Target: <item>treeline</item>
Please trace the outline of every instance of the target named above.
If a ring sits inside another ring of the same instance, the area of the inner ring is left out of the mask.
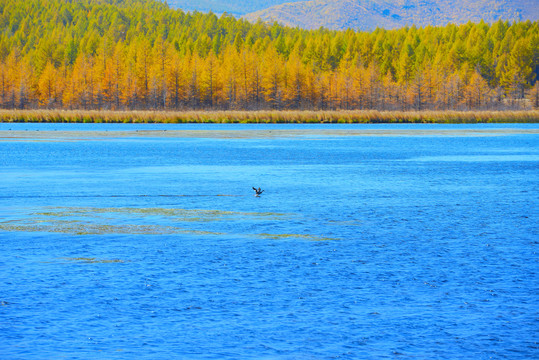
[[[539,72],[539,22],[498,22],[418,28],[413,26],[391,31],[380,29],[370,32],[316,30],[312,31],[283,27],[277,24],[251,23],[226,15],[187,13],[169,8],[166,4],[152,0],[25,0],[0,0],[0,107],[10,109],[42,108],[103,110],[270,109],[354,109],[413,110],[524,109],[539,106],[539,83],[535,81]]]

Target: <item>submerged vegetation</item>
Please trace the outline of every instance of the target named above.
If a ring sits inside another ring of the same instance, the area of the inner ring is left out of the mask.
[[[0,223],[0,231],[15,232],[32,232],[55,233],[75,235],[105,235],[112,234],[135,235],[170,235],[175,234],[198,235],[225,235],[221,233],[205,231],[184,229],[172,226],[150,225],[121,224],[113,225],[101,223],[93,223],[72,221],[68,222],[57,220],[51,220],[46,223],[41,223],[37,221],[29,223]]]
[[[418,28],[414,26],[393,30],[378,29],[372,32],[316,30],[312,31],[259,22],[254,24],[226,15],[188,13],[170,8],[166,3],[153,0],[27,0],[0,0],[0,108],[11,109],[158,110],[337,110],[368,109],[400,111],[441,110],[513,110],[539,108],[539,85],[536,81],[539,70],[539,22],[497,22]],[[221,120],[214,114],[191,114],[185,115],[164,115],[167,121],[243,121],[236,114]],[[296,115],[289,113],[265,113],[260,120],[264,122],[293,122]],[[377,117],[349,115],[330,116],[331,121],[379,121]],[[118,115],[126,122],[137,121],[138,115]],[[412,115],[413,121],[429,121],[430,115]],[[106,117],[90,116],[79,121],[106,121]],[[308,114],[309,122],[324,120]],[[246,116],[251,120],[257,120],[257,113]],[[383,121],[393,121],[394,115],[388,115]],[[458,121],[453,114],[450,121]]]
[[[75,258],[61,258],[59,259],[64,260],[72,262],[78,262],[92,264],[99,264],[118,263],[122,263],[126,262],[124,260],[116,259],[100,259],[92,257],[77,257]]]
[[[539,110],[517,111],[388,111],[366,110],[312,111],[221,111],[136,111],[50,110],[0,110],[0,122],[41,122],[64,123],[509,123],[513,122],[526,123],[539,123]]]
[[[42,232],[82,236],[95,235],[179,235],[202,236],[225,236],[238,234],[219,231],[219,227],[212,227],[207,223],[230,222],[242,223],[256,221],[276,221],[288,219],[293,215],[288,214],[265,212],[242,212],[218,210],[151,208],[104,208],[82,207],[56,207],[48,208],[29,214],[22,219],[6,219],[0,222],[0,232]],[[339,239],[309,234],[291,234],[243,233],[242,236],[264,239],[300,239],[314,241],[326,241]],[[122,262],[118,260],[100,260],[93,258],[70,258],[65,260],[89,262]],[[130,224],[125,222],[131,220],[141,222],[141,215],[147,224]],[[240,226],[233,231],[241,231]],[[177,223],[182,223],[181,228]]]
[[[98,208],[76,207],[63,208],[53,208],[48,211],[35,213],[32,215],[48,217],[55,217],[59,218],[77,216],[90,217],[94,218],[97,215],[103,214],[108,215],[118,214],[126,216],[140,215],[147,216],[160,216],[170,218],[177,222],[204,222],[234,220],[238,218],[247,219],[255,219],[259,218],[266,219],[279,219],[287,216],[286,214],[263,212],[242,212],[218,210],[192,209],[166,208],[125,208],[121,207],[115,208]]]
[[[300,234],[272,234],[262,233],[256,235],[257,237],[269,239],[273,239],[275,240],[293,238],[304,239],[314,241],[322,241],[339,240],[336,238],[322,237],[310,235]]]

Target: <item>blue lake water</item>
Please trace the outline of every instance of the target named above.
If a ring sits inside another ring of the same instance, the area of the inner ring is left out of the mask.
[[[433,359],[539,358],[539,284],[537,247],[539,240],[539,125],[188,125],[22,124],[0,124],[0,359],[157,359],[166,357],[192,359]],[[266,190],[261,197],[254,197],[253,186]]]

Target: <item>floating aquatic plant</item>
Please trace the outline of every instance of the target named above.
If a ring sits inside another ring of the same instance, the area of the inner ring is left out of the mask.
[[[0,222],[0,231],[19,232],[34,232],[57,233],[76,235],[102,235],[115,234],[138,235],[167,235],[178,234],[208,236],[224,236],[228,233],[216,231],[151,223],[156,217],[174,222],[192,223],[225,221],[232,222],[236,221],[240,223],[247,221],[259,220],[268,221],[280,221],[291,218],[291,214],[268,212],[244,212],[217,210],[154,208],[129,208],[125,207],[117,208],[71,207],[49,207],[39,211],[32,212],[29,217],[25,217],[21,219],[10,219]],[[247,236],[270,239],[285,239],[289,238],[304,239],[312,241],[319,241],[338,240],[333,238],[307,234],[277,234],[262,233],[258,234],[243,234]],[[126,220],[133,216],[139,223],[141,215],[145,224],[125,224]]]
[[[272,234],[262,233],[260,234],[256,234],[255,236],[264,238],[273,239],[281,239],[296,238],[309,240],[314,241],[325,241],[338,240],[337,238],[323,237],[307,234]]]
[[[94,235],[117,234],[129,234],[158,235],[167,234],[192,233],[192,231],[174,227],[154,225],[115,225],[101,224],[71,223],[69,224],[53,222],[49,224],[17,225],[11,224],[0,224],[0,230],[14,232],[39,232],[58,233],[78,235]]]
[[[154,208],[104,208],[82,207],[63,207],[59,208],[49,208],[49,211],[32,213],[32,215],[50,217],[62,217],[85,216],[95,217],[96,214],[114,214],[160,216],[169,217],[173,218],[177,221],[186,221],[190,222],[197,221],[213,221],[228,220],[231,218],[243,218],[248,217],[253,218],[276,219],[291,216],[283,213],[261,212],[241,212],[217,210],[186,209]]]
[[[116,259],[100,259],[92,257],[69,257],[65,258],[60,258],[61,260],[77,262],[88,263],[99,263],[103,264],[108,263],[122,263],[126,262],[124,260]]]

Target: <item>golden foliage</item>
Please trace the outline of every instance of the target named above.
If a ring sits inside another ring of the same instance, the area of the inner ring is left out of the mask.
[[[413,26],[391,31],[380,29],[370,32],[316,30],[310,31],[260,23],[253,24],[224,15],[219,18],[213,14],[186,14],[154,0],[126,1],[89,1],[64,2],[59,0],[1,0],[0,9],[0,108],[18,108],[108,110],[260,110],[264,109],[287,110],[439,110],[530,109],[534,103],[531,96],[539,70],[539,22],[497,22],[490,25],[484,23],[421,28]]]

